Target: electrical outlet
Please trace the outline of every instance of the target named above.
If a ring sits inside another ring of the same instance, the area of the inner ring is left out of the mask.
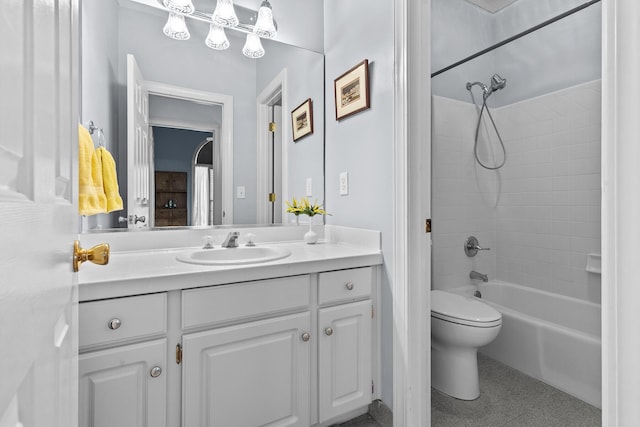
[[[348,173],[349,172],[341,172],[339,176],[339,194],[342,195],[347,195],[349,194]]]
[[[237,198],[240,199],[245,199],[246,195],[245,194],[245,187],[243,186],[238,186],[237,189]]]
[[[312,178],[307,178],[306,181],[306,195],[307,197],[311,197],[313,195],[312,190]]]

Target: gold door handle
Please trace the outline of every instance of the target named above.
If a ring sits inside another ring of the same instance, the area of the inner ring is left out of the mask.
[[[80,243],[77,239],[74,243],[73,262],[73,271],[78,273],[80,265],[87,260],[95,264],[102,265],[108,264],[109,260],[110,246],[105,243],[99,244],[89,249],[84,249],[80,247]]]

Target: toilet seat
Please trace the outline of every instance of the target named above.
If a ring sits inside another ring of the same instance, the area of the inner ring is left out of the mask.
[[[433,290],[431,293],[431,316],[441,320],[468,326],[484,328],[495,327],[501,325],[501,313],[484,303],[473,298],[466,297],[461,295],[443,291]]]

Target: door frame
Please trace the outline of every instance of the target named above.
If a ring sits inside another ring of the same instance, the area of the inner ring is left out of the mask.
[[[602,0],[602,200],[602,285],[602,426],[632,425],[640,419],[640,408],[636,405],[640,398],[640,369],[636,363],[640,358],[640,348],[636,343],[636,337],[640,336],[640,326],[637,303],[640,299],[640,289],[637,285],[637,261],[640,256],[640,248],[637,244],[637,237],[640,233],[640,201],[637,195],[637,184],[640,180],[640,170],[637,166],[637,160],[640,155],[640,122],[636,119],[640,108],[640,84],[637,80],[640,69],[637,53],[640,49],[637,24],[640,14],[640,3],[620,0]]]
[[[394,261],[393,282],[393,424],[397,426],[425,426],[430,424],[430,316],[431,262],[431,239],[425,228],[425,220],[430,217],[431,112],[430,51],[430,25],[423,24],[430,22],[430,0],[395,0],[394,51],[395,66],[394,79],[394,172],[393,255]]]
[[[233,96],[187,88],[145,80],[145,87],[148,91],[150,96],[152,95],[211,104],[222,105],[222,119],[219,127],[212,122],[211,127],[206,129],[196,129],[197,126],[192,126],[185,123],[179,123],[166,121],[150,120],[150,126],[169,126],[174,127],[189,126],[188,129],[210,131],[218,130],[218,136],[221,147],[221,162],[224,166],[221,171],[222,199],[222,208],[223,212],[222,225],[233,224],[233,179],[234,175],[233,162]]]
[[[270,132],[266,131],[269,121],[269,109],[276,99],[280,97],[283,117],[281,129],[282,143],[281,171],[282,183],[281,194],[276,196],[283,200],[289,200],[288,189],[288,164],[287,160],[288,152],[288,142],[290,138],[290,132],[288,127],[284,125],[284,112],[289,111],[287,91],[287,69],[283,68],[278,74],[261,92],[256,98],[257,112],[257,143],[256,166],[257,184],[256,188],[257,198],[257,209],[256,224],[267,224],[269,216],[269,203],[266,197],[270,192],[268,185],[270,180],[268,164],[269,160],[269,152],[268,145]],[[283,217],[285,217],[283,203]]]

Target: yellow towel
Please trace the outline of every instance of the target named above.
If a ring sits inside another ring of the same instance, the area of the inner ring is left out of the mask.
[[[102,167],[100,159],[96,154],[91,136],[87,130],[81,125],[79,125],[79,200],[78,204],[79,214],[84,215],[94,215],[100,213],[106,213],[107,202],[104,191],[102,179]]]
[[[120,196],[115,162],[111,154],[103,147],[99,147],[96,151],[97,157],[100,158],[102,167],[102,176],[104,192],[106,199],[106,211],[110,212],[123,209],[123,202]]]

